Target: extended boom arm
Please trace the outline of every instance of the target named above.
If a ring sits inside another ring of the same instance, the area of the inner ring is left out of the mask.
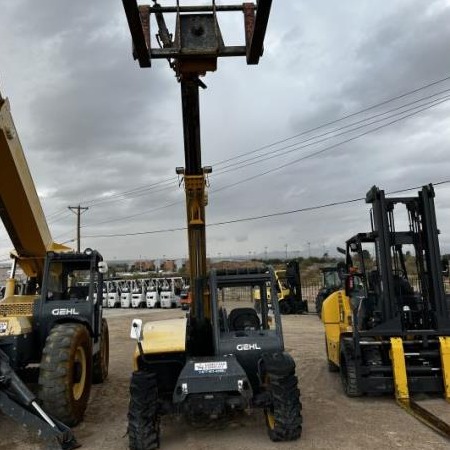
[[[2,97],[0,92],[0,165],[2,172],[0,179],[0,216],[14,246],[18,262],[27,276],[35,277],[39,280],[42,276],[44,267],[44,260],[46,252],[52,250],[68,250],[68,248],[53,242],[34,184],[13,120],[8,99]]]

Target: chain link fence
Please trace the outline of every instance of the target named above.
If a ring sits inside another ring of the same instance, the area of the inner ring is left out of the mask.
[[[251,287],[246,286],[244,287],[235,287],[223,288],[221,294],[219,294],[219,299],[226,302],[233,301],[248,301],[253,298]],[[307,299],[308,303],[313,304],[319,291],[322,286],[322,282],[320,278],[315,279],[302,280],[302,293],[303,299]],[[414,289],[418,291],[419,285],[418,278],[410,275],[409,280]],[[450,279],[446,278],[444,281],[444,286],[446,294],[450,294]],[[311,307],[309,311],[312,311]]]

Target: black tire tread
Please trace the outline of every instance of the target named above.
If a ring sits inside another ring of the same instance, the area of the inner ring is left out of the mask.
[[[130,385],[130,399],[128,415],[128,426],[129,446],[130,450],[151,450],[159,448],[159,439],[160,433],[158,407],[158,393],[156,375],[138,371],[133,373]]]
[[[301,416],[302,405],[300,399],[300,392],[298,386],[298,380],[294,372],[294,370],[289,373],[284,375],[279,375],[268,373],[269,390],[272,398],[272,406],[270,409],[274,419],[274,427],[267,426],[269,436],[272,441],[276,442],[297,440],[301,437],[302,429],[302,414]],[[268,412],[266,411],[266,421]]]
[[[345,394],[349,397],[358,397],[362,396],[361,388],[358,382],[357,374],[356,369],[356,361],[354,357],[353,345],[348,342],[344,341],[341,344],[341,364],[340,369],[341,379],[343,387]]]
[[[65,324],[58,324],[53,327],[47,337],[40,366],[38,397],[45,410],[69,426],[74,426],[81,421],[88,403],[90,393],[92,372],[92,344],[88,330],[84,325],[75,323],[67,323]],[[78,401],[73,398],[72,387],[72,374],[70,369],[72,362],[74,341],[80,340],[85,341],[86,349],[86,374],[85,389],[81,397]]]
[[[93,371],[92,380],[94,384],[98,384],[103,383],[106,379],[108,375],[109,355],[109,331],[108,324],[105,318],[102,318],[101,348],[101,349],[93,358]],[[108,355],[106,366],[103,363],[101,353],[106,351]]]

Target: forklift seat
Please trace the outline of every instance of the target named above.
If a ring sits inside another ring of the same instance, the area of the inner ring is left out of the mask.
[[[69,297],[71,299],[84,299],[88,296],[89,292],[89,287],[87,286],[73,286],[68,289]]]
[[[258,330],[260,327],[260,320],[256,312],[253,308],[236,308],[231,311],[228,318],[230,331]]]

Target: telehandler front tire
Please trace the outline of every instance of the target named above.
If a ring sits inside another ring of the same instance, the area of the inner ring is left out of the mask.
[[[267,373],[266,378],[266,382],[272,398],[272,405],[264,409],[266,424],[269,436],[272,441],[276,442],[297,440],[301,436],[302,428],[302,418],[301,413],[302,405],[300,401],[300,392],[298,388],[298,380],[294,373],[286,375],[273,374]]]
[[[128,415],[128,424],[129,450],[151,450],[159,448],[160,427],[158,409],[158,393],[156,376],[155,374],[142,371],[136,371],[132,374],[130,386],[130,399]]]
[[[40,367],[39,382],[39,392],[38,396],[42,403],[44,409],[70,427],[77,425],[82,419],[88,403],[92,381],[92,341],[88,330],[83,324],[67,323],[55,325],[51,330],[46,340]]]

